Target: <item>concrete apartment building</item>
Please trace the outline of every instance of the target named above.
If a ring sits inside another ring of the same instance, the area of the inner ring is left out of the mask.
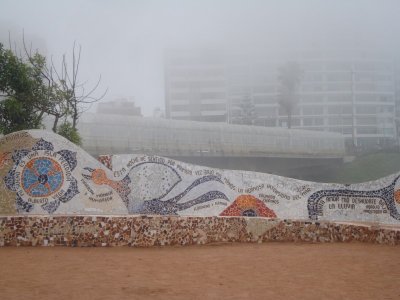
[[[298,102],[293,116],[292,127],[319,131],[336,132],[344,134],[349,145],[354,143],[357,147],[368,148],[389,146],[397,142],[396,117],[396,71],[395,65],[390,55],[362,49],[336,49],[320,50],[302,50],[274,53],[266,51],[255,52],[241,52],[214,50],[195,51],[185,50],[170,51],[166,53],[165,66],[166,112],[167,118],[187,120],[235,123],[235,119],[244,101],[250,102],[255,111],[253,125],[273,127],[286,127],[287,117],[279,106],[278,100],[279,90],[278,71],[280,66],[289,61],[296,61],[304,71],[298,93]]]
[[[134,98],[132,97],[128,97],[130,98],[118,98],[112,101],[104,102],[99,102],[97,105],[97,113],[104,114],[120,115],[133,116],[142,116],[141,112],[141,108],[136,106],[134,102]]]
[[[165,68],[166,108],[166,114],[167,118],[184,120],[219,122],[227,122],[227,114],[228,104],[226,63],[222,53],[204,51],[202,52],[180,51],[175,51],[166,53]]]

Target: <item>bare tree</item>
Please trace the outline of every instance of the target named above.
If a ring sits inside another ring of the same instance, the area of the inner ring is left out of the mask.
[[[40,74],[44,80],[46,84],[47,89],[43,92],[44,98],[40,101],[36,103],[37,108],[43,113],[54,116],[54,121],[52,129],[55,133],[57,130],[57,126],[60,119],[67,116],[69,112],[69,104],[67,100],[67,95],[60,85],[57,78],[55,76],[54,68],[51,64],[50,67],[47,66],[45,58],[38,53],[37,52],[32,55],[31,51],[27,50],[24,43],[25,51],[30,62]]]
[[[65,53],[62,57],[61,72],[56,72],[59,83],[60,82],[68,103],[70,112],[69,113],[72,119],[72,125],[73,129],[76,129],[77,123],[80,116],[83,112],[90,108],[92,104],[104,98],[108,90],[107,88],[99,97],[94,96],[101,82],[101,76],[100,74],[95,85],[87,90],[86,87],[86,82],[81,82],[78,78],[81,55],[81,48],[80,44],[77,51],[76,44],[74,41],[72,52],[72,67],[68,69],[68,66]],[[51,60],[52,67],[54,65],[53,60]]]
[[[65,54],[63,54],[59,68],[56,67],[52,57],[48,60],[36,51],[32,53],[32,46],[28,48],[23,37],[23,42],[25,53],[30,63],[39,71],[41,76],[46,80],[48,88],[47,93],[47,97],[40,104],[40,109],[45,113],[54,116],[53,131],[57,131],[58,122],[62,118],[70,117],[72,121],[72,129],[76,130],[78,120],[82,113],[90,108],[92,104],[102,99],[107,93],[108,88],[99,96],[95,96],[97,90],[101,81],[101,75],[99,75],[97,82],[91,88],[87,89],[87,82],[81,82],[79,79],[79,71],[81,55],[81,45],[77,47],[75,41],[72,49],[72,62],[68,62]]]

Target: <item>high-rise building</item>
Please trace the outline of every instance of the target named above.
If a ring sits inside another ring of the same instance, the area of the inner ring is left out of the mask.
[[[167,118],[186,120],[227,122],[228,101],[227,92],[227,82],[224,59],[221,52],[214,51],[179,51],[166,53],[165,69],[166,105],[166,112]]]
[[[166,93],[166,110],[168,118],[175,119],[237,123],[245,105],[253,106],[254,114],[252,124],[262,126],[283,127],[287,126],[287,118],[278,101],[280,83],[278,79],[280,66],[289,61],[297,62],[302,70],[302,76],[297,95],[298,100],[292,119],[292,127],[312,130],[338,132],[346,136],[348,144],[360,147],[381,147],[395,143],[397,134],[395,122],[396,100],[396,70],[394,62],[389,55],[362,49],[299,50],[275,53],[268,51],[250,52],[236,51],[169,51],[166,56],[165,69]]]

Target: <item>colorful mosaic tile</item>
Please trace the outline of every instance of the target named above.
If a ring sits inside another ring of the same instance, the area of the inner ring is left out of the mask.
[[[257,217],[261,217],[276,218],[276,215],[273,210],[269,209],[262,201],[251,195],[241,195],[234,201],[232,205],[225,209],[219,216],[238,216]]]
[[[68,150],[61,150],[55,153],[53,144],[40,138],[31,149],[19,149],[14,151],[12,158],[14,165],[4,178],[5,186],[10,190],[16,192],[15,206],[18,212],[32,212],[36,204],[40,205],[43,210],[49,213],[54,213],[57,209],[61,202],[66,202],[70,200],[79,193],[76,180],[71,174],[77,164],[76,159],[76,154]]]
[[[3,180],[2,180],[14,165],[12,158],[13,152],[17,150],[21,149],[25,147],[32,147],[38,140],[34,138],[27,132],[22,131],[10,134],[0,139],[0,157],[1,155],[0,164],[0,215],[15,214],[16,212],[16,193],[6,188]]]
[[[112,155],[99,155],[101,156],[97,156],[99,157],[97,158],[99,162],[100,162],[109,169],[112,170]]]
[[[163,157],[144,155],[110,155],[99,158],[103,164],[69,141],[51,132],[33,130],[14,133],[0,139],[0,215],[21,214],[44,215],[146,215],[212,217],[222,216],[259,217],[277,219],[352,222],[367,222],[377,224],[400,225],[400,174],[394,174],[372,182],[350,185],[315,183],[261,173],[216,169],[192,165]],[[232,235],[237,235],[238,231],[231,231]]]
[[[22,180],[22,187],[27,194],[32,197],[47,197],[52,194],[58,191],[62,185],[64,180],[62,170],[60,165],[54,160],[50,158],[44,157],[41,157],[30,160],[26,165],[22,171],[21,182]]]

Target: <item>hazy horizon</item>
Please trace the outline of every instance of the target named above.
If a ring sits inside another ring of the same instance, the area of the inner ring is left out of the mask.
[[[397,15],[400,10],[400,1],[381,1],[362,0],[354,1],[280,1],[144,1],[71,1],[22,1],[0,0],[2,14],[0,18],[0,41],[8,45],[8,31],[15,42],[20,41],[23,29],[27,39],[48,56],[53,55],[55,60],[59,59],[62,53],[70,54],[74,41],[82,45],[81,80],[88,81],[89,87],[95,83],[100,73],[102,77],[102,83],[99,90],[110,89],[104,101],[122,97],[133,97],[145,116],[151,115],[155,106],[164,109],[164,88],[163,55],[165,49],[172,48],[190,47],[195,49],[206,47],[241,49],[284,49],[294,45],[305,48],[323,45],[327,47],[350,47],[356,45],[384,51],[394,52],[399,49],[400,21]]]

